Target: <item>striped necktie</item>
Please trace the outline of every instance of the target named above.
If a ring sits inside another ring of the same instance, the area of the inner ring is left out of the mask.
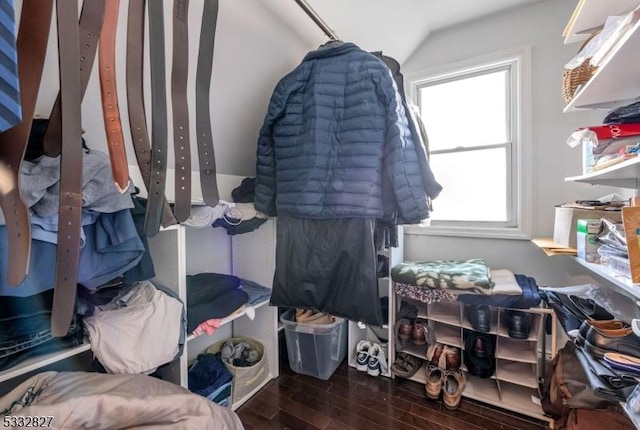
[[[0,0],[0,132],[7,130],[20,122],[22,115],[20,100],[18,76],[17,64],[16,33],[14,0]]]

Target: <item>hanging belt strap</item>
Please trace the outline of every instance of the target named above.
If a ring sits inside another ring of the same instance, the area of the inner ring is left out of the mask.
[[[171,84],[173,115],[174,155],[175,159],[175,205],[174,212],[178,221],[183,222],[189,217],[191,206],[191,163],[189,129],[189,116],[187,100],[188,50],[188,14],[189,0],[174,0],[173,7],[173,55],[171,79]]]
[[[148,189],[148,201],[145,219],[145,232],[149,237],[157,234],[161,224],[163,211],[166,179],[167,151],[167,101],[165,84],[166,78],[165,70],[164,33],[164,19],[163,2],[155,0],[148,3],[149,27],[150,62],[152,113],[151,137],[152,145],[151,172],[150,185]]]
[[[28,272],[31,240],[30,222],[28,210],[20,195],[20,167],[26,148],[33,118],[44,65],[53,6],[53,0],[24,0],[16,45],[18,53],[18,73],[20,85],[20,100],[22,108],[22,119],[20,123],[0,135],[0,161],[10,169],[12,178],[12,187],[5,193],[0,193],[0,205],[6,221],[8,239],[9,257],[7,280],[10,285],[17,285],[21,283]]]
[[[130,128],[134,150],[144,185],[148,191],[150,187],[151,167],[151,147],[149,139],[144,103],[143,84],[144,17],[145,6],[146,0],[129,1],[127,34],[126,73],[127,97]],[[165,198],[162,216],[162,225],[167,226],[177,223],[169,205]]]
[[[116,36],[117,24],[120,0],[106,0],[103,26],[99,42],[99,74],[103,115],[112,174],[115,186],[119,193],[123,194],[129,189],[129,180],[128,167],[118,103],[115,64]]]
[[[79,21],[80,47],[80,73],[81,97],[84,97],[93,66],[99,38],[102,27],[105,7],[105,0],[93,0],[89,1],[84,1]],[[59,93],[50,116],[49,123],[43,141],[44,150],[46,155],[53,157],[60,155],[61,145],[61,124],[60,95]]]
[[[78,0],[57,0],[57,17],[60,87],[60,108],[62,123],[61,133],[60,192],[58,238],[56,264],[56,281],[53,301],[51,329],[53,335],[59,337],[66,335],[73,316],[76,296],[76,286],[78,270],[82,204],[82,177],[83,167],[81,131],[81,80],[79,52]]]
[[[196,128],[198,148],[200,179],[204,202],[209,206],[217,206],[219,199],[219,194],[217,185],[215,156],[212,135],[210,112],[210,96],[209,98],[214,52],[214,44],[219,4],[219,0],[205,0],[202,18],[196,76]]]

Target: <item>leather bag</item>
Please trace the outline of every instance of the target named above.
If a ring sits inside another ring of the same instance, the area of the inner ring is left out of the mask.
[[[576,345],[571,341],[567,341],[564,347],[560,349],[552,360],[547,362],[542,390],[541,404],[544,411],[547,415],[559,420],[565,420],[571,409],[579,408],[594,409],[615,409],[617,405],[596,395],[576,353]]]

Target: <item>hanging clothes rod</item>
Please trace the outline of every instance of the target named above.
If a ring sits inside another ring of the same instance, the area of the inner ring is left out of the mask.
[[[303,10],[320,28],[330,39],[335,40],[339,40],[338,36],[334,32],[305,0],[294,0]]]

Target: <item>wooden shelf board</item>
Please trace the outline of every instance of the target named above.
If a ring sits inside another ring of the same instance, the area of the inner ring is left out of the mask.
[[[426,354],[428,345],[415,345],[409,341],[402,347],[401,352],[404,352],[410,355],[414,356],[423,360],[426,360]]]
[[[465,329],[476,331],[475,330],[469,322],[465,319],[462,326]],[[496,325],[492,323],[491,326],[491,330],[485,334],[490,334],[497,335],[498,333],[497,328],[496,330]]]

